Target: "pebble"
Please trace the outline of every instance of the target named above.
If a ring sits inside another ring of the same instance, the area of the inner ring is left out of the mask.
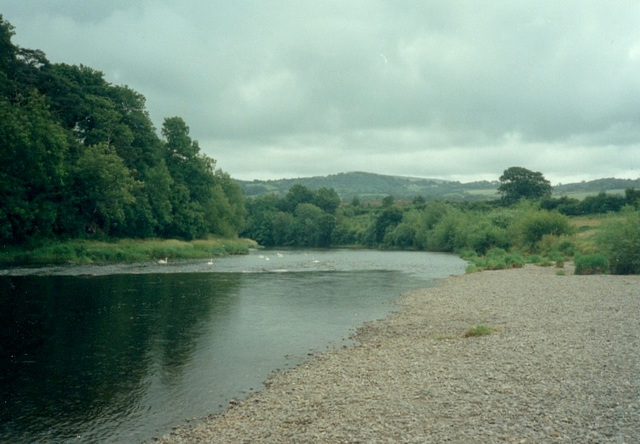
[[[564,276],[557,275],[554,268],[528,265],[521,269],[490,271],[446,278],[436,287],[408,292],[399,303],[403,308],[383,320],[365,324],[357,331],[355,346],[314,354],[306,364],[274,375],[263,388],[243,400],[236,400],[227,411],[177,429],[153,441],[157,443],[444,443],[640,443],[640,276],[575,276],[567,263]],[[481,324],[491,326],[495,332],[488,336],[465,338],[466,329]]]

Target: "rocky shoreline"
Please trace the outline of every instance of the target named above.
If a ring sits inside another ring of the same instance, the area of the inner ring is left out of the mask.
[[[640,276],[574,276],[569,266],[562,277],[555,268],[528,266],[519,269],[485,272],[447,278],[436,287],[408,292],[400,302],[402,309],[383,320],[367,323],[357,333],[358,345],[317,355],[305,364],[272,377],[263,390],[196,425],[176,428],[171,434],[153,440],[159,443],[306,443],[313,442],[346,443],[504,442],[527,443],[551,442],[612,443],[640,443]],[[488,325],[495,331],[486,337],[465,337],[464,332],[475,325]]]

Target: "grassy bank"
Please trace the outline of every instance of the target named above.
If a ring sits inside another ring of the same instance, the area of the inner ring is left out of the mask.
[[[0,265],[38,265],[70,263],[75,264],[131,262],[164,259],[192,259],[218,257],[233,254],[247,254],[250,248],[254,248],[258,246],[253,240],[236,238],[228,239],[214,238],[203,240],[186,241],[174,240],[152,239],[141,240],[137,239],[124,239],[109,241],[73,240],[47,243],[32,249],[27,249],[12,247],[5,247],[0,250]]]

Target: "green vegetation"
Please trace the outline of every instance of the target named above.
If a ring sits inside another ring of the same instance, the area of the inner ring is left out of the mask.
[[[498,190],[502,195],[502,199],[508,203],[514,203],[522,199],[537,199],[545,197],[550,197],[552,193],[552,188],[549,181],[539,172],[533,172],[521,167],[510,167],[504,171],[503,175],[499,178],[500,184]]]
[[[197,142],[190,138],[188,125],[179,117],[165,118],[159,137],[147,113],[143,96],[127,87],[108,84],[102,73],[87,67],[50,63],[41,51],[21,48],[12,44],[13,27],[0,16],[0,182],[0,244],[31,248],[55,239],[165,238],[202,239],[211,235],[234,237],[243,229],[245,210],[243,190],[227,175],[217,168],[215,160],[201,153]]]
[[[188,125],[179,117],[165,118],[159,135],[150,121],[143,96],[125,86],[113,86],[105,80],[103,74],[88,67],[50,63],[42,52],[12,45],[13,27],[0,16],[0,223],[0,260],[5,263],[87,262],[147,260],[151,258],[208,257],[231,252],[243,236],[263,246],[320,247],[358,247],[458,253],[470,263],[468,272],[518,267],[528,263],[562,268],[567,260],[575,257],[578,272],[640,273],[640,191],[633,188],[638,181],[607,179],[596,181],[601,190],[616,189],[614,195],[601,192],[579,200],[569,196],[553,197],[551,186],[541,173],[514,166],[506,169],[498,181],[467,184],[437,180],[384,176],[365,173],[344,173],[324,178],[238,183],[216,167],[216,161],[200,152],[199,143],[190,137]],[[588,191],[586,182],[574,188],[562,187],[563,193]]]
[[[638,233],[638,194],[632,189],[626,190],[624,196],[625,210],[571,218],[560,211],[552,201],[567,202],[564,198],[555,199],[548,197],[547,192],[540,198],[501,199],[488,202],[455,202],[427,201],[419,196],[410,203],[397,201],[391,196],[385,196],[379,204],[365,204],[355,197],[350,204],[339,202],[339,197],[334,190],[323,188],[315,191],[298,184],[282,197],[274,194],[255,197],[248,200],[247,230],[242,234],[266,246],[360,247],[386,249],[405,249],[456,253],[469,262],[468,272],[522,267],[526,263],[563,268],[566,262],[577,255],[582,258],[595,253],[601,254],[611,266],[578,266],[578,272],[588,269],[603,272],[622,273],[637,272],[640,237]],[[320,205],[322,195],[330,197],[331,205]],[[594,206],[593,210],[608,211],[608,206]],[[595,200],[610,202],[609,197],[595,196]],[[535,175],[542,183],[546,183],[545,178]],[[601,219],[610,221],[599,227]]]
[[[608,261],[611,273],[618,274],[640,274],[640,211],[627,207],[617,219],[609,219],[601,228],[596,238],[596,244],[606,257]]]
[[[212,238],[190,241],[156,239],[136,240],[126,239],[109,242],[95,241],[83,239],[72,240],[65,242],[49,242],[30,250],[14,247],[8,247],[0,251],[0,264],[17,264],[28,265],[49,264],[135,262],[168,258],[173,259],[185,259],[210,258],[234,254],[246,254],[250,248],[258,247],[255,242],[247,239],[231,239]]]
[[[329,188],[334,189],[342,201],[349,202],[355,198],[364,203],[379,202],[386,196],[393,195],[397,200],[410,201],[417,196],[423,196],[427,200],[473,201],[490,200],[497,198],[498,182],[481,181],[463,184],[458,182],[421,178],[383,175],[363,172],[349,172],[326,176],[291,179],[242,181],[237,181],[248,197],[256,197],[268,194],[274,194],[281,197],[287,194],[290,188],[295,185],[301,185],[311,189]]]
[[[310,189],[329,188],[335,190],[343,202],[350,202],[355,199],[364,204],[379,202],[386,196],[392,195],[399,201],[410,202],[417,197],[427,202],[436,200],[458,202],[464,201],[469,202],[492,201],[499,197],[498,189],[500,185],[499,180],[464,183],[450,181],[400,176],[392,176],[361,172],[349,172],[325,176],[307,177],[292,179],[236,181],[242,188],[246,196],[250,198],[271,194],[281,197],[285,195],[293,185],[302,185]],[[578,203],[587,197],[595,197],[601,194],[619,196],[624,196],[627,189],[640,189],[640,179],[635,180],[609,178],[570,184],[561,184],[553,187],[553,199],[549,199],[550,203],[562,204],[568,202]],[[590,208],[578,209],[567,215],[588,214],[579,212]],[[592,207],[591,203],[584,207]]]
[[[469,337],[475,337],[486,336],[491,334],[496,330],[491,327],[483,324],[472,327],[471,327],[465,332],[464,337],[468,338]]]
[[[594,254],[586,254],[588,255],[578,254],[575,257],[575,274],[581,275],[598,274],[603,274],[609,270],[609,261],[603,254],[598,253]]]

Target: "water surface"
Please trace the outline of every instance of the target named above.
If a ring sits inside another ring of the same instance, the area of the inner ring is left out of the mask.
[[[0,414],[0,442],[140,442],[164,433],[189,418],[199,418],[225,409],[231,398],[242,397],[261,388],[269,373],[301,363],[312,351],[349,344],[349,336],[365,321],[381,318],[395,308],[393,302],[406,290],[431,285],[434,279],[464,271],[465,263],[454,256],[425,253],[334,250],[330,251],[256,251],[249,255],[209,260],[123,265],[13,269],[0,271],[0,381],[4,392]]]

